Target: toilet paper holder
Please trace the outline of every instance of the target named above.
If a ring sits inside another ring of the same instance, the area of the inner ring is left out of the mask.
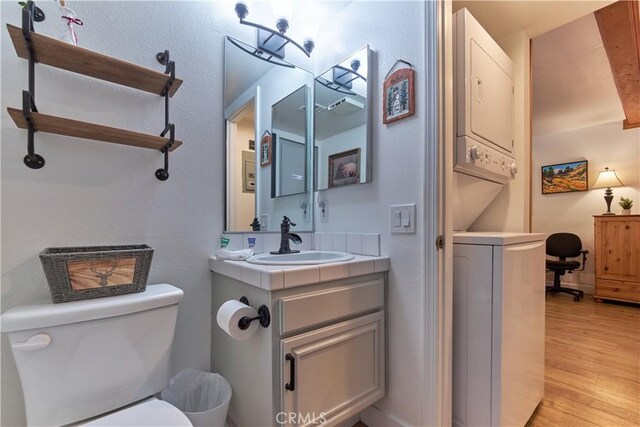
[[[242,330],[248,329],[252,321],[259,320],[260,325],[265,328],[270,325],[270,313],[268,307],[265,305],[261,305],[258,309],[258,316],[251,318],[247,316],[242,317],[238,322],[238,327]],[[249,305],[248,297],[243,296],[238,300],[246,305]]]

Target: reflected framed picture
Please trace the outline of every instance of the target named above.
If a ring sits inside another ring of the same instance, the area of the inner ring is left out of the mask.
[[[414,84],[414,70],[411,68],[402,68],[394,72],[385,79],[383,89],[383,123],[386,124],[409,117],[415,113]]]
[[[262,138],[260,144],[260,165],[265,166],[270,165],[272,161],[272,139],[270,134],[265,134]]]
[[[328,185],[330,188],[340,186],[359,183],[360,181],[360,148],[354,149],[333,154],[328,156]]]
[[[588,161],[583,160],[578,161],[552,165],[542,166],[541,170],[542,180],[542,194],[552,194],[587,191],[588,189]]]

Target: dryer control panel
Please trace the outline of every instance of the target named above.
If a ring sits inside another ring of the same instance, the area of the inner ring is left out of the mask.
[[[517,164],[513,158],[495,149],[490,146],[468,137],[458,137],[456,143],[456,149],[454,170],[460,172],[479,177],[503,184],[514,178],[517,172]]]

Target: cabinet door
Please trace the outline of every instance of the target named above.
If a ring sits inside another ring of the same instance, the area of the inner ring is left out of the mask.
[[[640,281],[640,222],[638,218],[633,219],[611,218],[598,218],[596,222],[596,277],[621,280]]]
[[[307,426],[328,423],[332,425],[354,415],[384,396],[384,312],[381,311],[286,339],[281,341],[281,382],[282,412],[277,415],[277,422],[287,425]]]

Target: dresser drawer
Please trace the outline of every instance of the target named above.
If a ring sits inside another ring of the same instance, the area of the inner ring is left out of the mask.
[[[596,279],[596,297],[609,298],[630,301],[640,301],[640,283],[636,282],[631,282]]]
[[[313,292],[282,298],[280,306],[280,333],[284,334],[306,328],[315,325],[325,323],[384,307],[384,279],[378,279],[365,282],[331,288],[320,291]]]

